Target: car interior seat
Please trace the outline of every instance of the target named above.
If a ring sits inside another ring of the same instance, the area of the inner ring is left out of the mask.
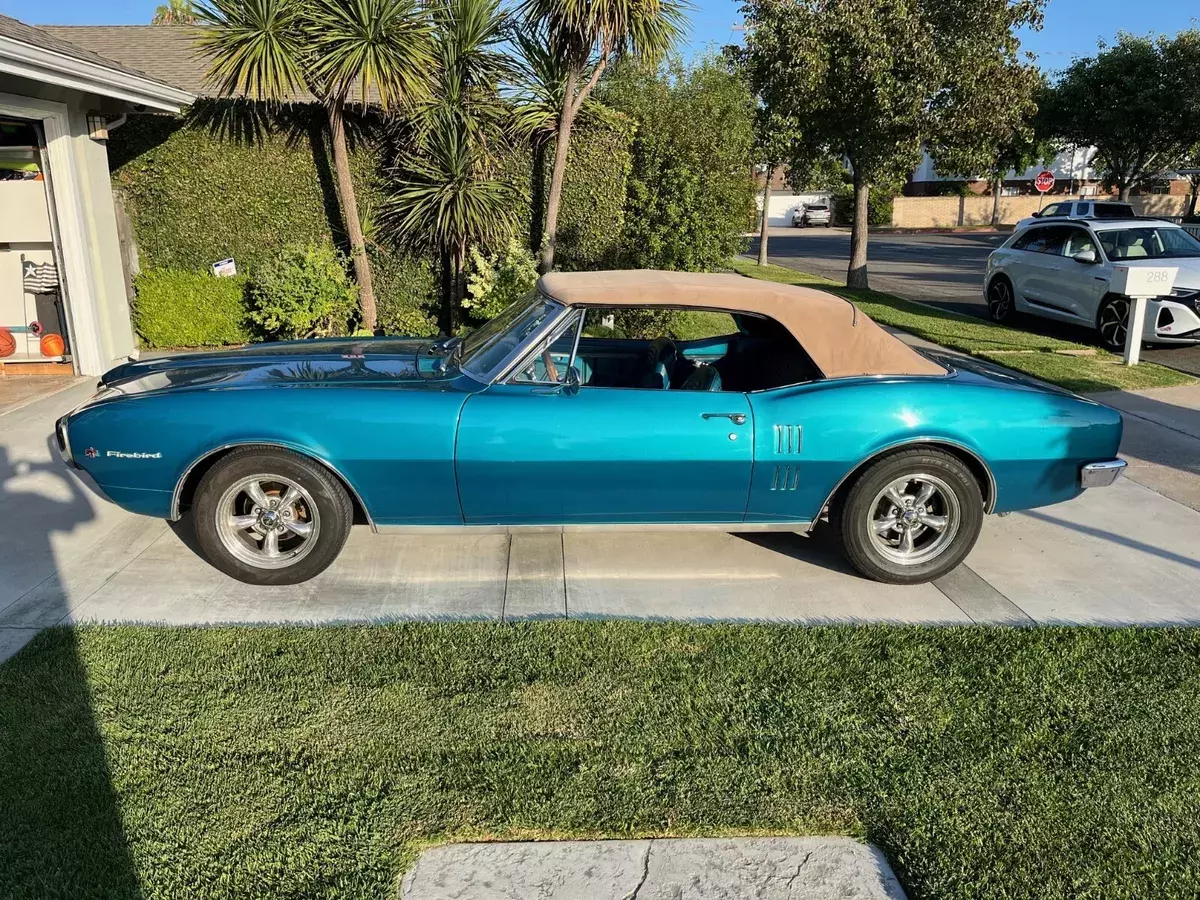
[[[676,364],[678,353],[675,343],[669,338],[661,337],[652,341],[646,353],[636,387],[644,388],[654,388],[669,389],[671,376]]]
[[[680,387],[681,390],[702,391],[722,391],[722,380],[718,371],[714,366],[706,364],[700,364],[689,374]]]

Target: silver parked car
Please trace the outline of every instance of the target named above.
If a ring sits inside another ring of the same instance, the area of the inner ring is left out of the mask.
[[[1125,345],[1130,298],[1108,291],[1114,265],[1179,267],[1172,294],[1148,302],[1142,340],[1157,343],[1200,343],[1200,242],[1179,226],[1166,221],[1147,219],[1090,219],[1070,221],[1043,221],[1017,231],[988,257],[984,289],[990,315],[997,322],[1008,322],[1019,312],[1096,328],[1105,347],[1119,352]]]
[[[831,209],[827,203],[811,203],[798,206],[793,212],[791,224],[795,227],[820,226],[829,227],[831,223]]]

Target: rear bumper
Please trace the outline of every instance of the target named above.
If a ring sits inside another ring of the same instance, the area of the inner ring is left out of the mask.
[[[1111,485],[1126,467],[1127,463],[1120,459],[1106,461],[1087,464],[1081,467],[1080,474],[1080,486],[1085,489],[1095,487],[1105,487]]]

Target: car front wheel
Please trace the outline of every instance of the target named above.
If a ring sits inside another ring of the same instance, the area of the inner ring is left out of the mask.
[[[1125,347],[1130,309],[1128,298],[1118,295],[1109,295],[1103,301],[1097,315],[1097,328],[1103,345],[1111,351],[1121,353]]]
[[[944,451],[933,449],[911,449],[890,453],[870,465],[858,476],[831,511],[831,522],[845,558],[863,575],[886,583],[909,584],[933,581],[958,566],[974,546],[981,528],[984,511],[982,492],[973,474],[959,458]]]
[[[260,585],[292,585],[312,578],[329,566],[341,551],[353,522],[353,508],[348,494],[336,477],[320,464],[299,454],[268,447],[248,447],[236,450],[218,461],[205,475],[197,488],[193,509],[197,540],[203,553],[216,568],[245,583]]]

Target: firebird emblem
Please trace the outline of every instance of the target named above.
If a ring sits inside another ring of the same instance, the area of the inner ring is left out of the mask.
[[[96,448],[89,447],[85,451],[85,455],[89,458],[93,459],[98,456],[98,452]]]

